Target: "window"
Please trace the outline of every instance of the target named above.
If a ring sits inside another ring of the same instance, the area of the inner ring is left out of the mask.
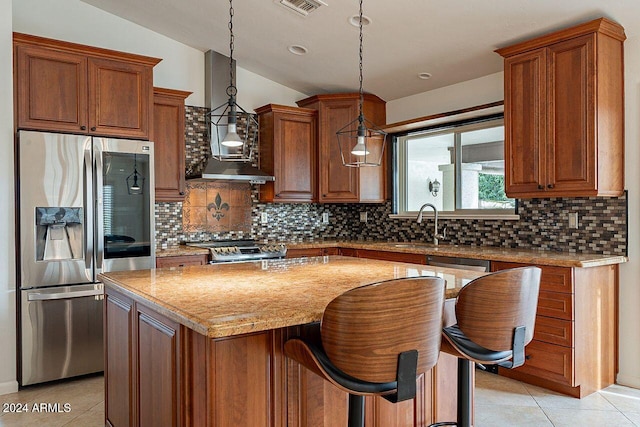
[[[467,216],[515,214],[515,199],[506,198],[504,188],[504,127],[502,118],[486,121],[455,125],[411,133],[397,138],[397,152],[394,176],[397,181],[396,206],[400,215],[415,214],[424,203],[431,203],[441,212]]]

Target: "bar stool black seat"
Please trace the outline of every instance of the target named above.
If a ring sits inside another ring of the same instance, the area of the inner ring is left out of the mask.
[[[523,267],[500,271],[475,279],[462,288],[456,300],[455,311],[457,324],[443,328],[442,351],[458,356],[458,372],[457,421],[435,423],[430,427],[443,426],[471,427],[472,405],[473,386],[472,379],[474,363],[496,365],[506,368],[515,368],[523,365],[525,361],[525,347],[533,338],[540,283],[541,269],[537,267]]]
[[[441,277],[416,277],[390,280],[356,288],[342,294],[331,301],[324,311],[317,340],[293,338],[285,343],[286,355],[349,394],[349,406],[348,427],[364,427],[364,396],[369,395],[380,395],[394,403],[416,397],[416,376],[429,370],[436,364],[440,350],[445,283]]]

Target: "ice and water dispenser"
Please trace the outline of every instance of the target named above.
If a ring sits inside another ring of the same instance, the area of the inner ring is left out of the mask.
[[[83,259],[83,244],[84,238],[83,234],[84,230],[83,223],[83,208],[75,207],[37,207],[35,216],[36,236],[36,261],[43,261],[77,259]]]

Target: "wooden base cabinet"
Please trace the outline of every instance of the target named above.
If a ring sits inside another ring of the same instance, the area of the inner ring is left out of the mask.
[[[542,270],[541,283],[533,341],[525,349],[527,360],[523,366],[514,370],[500,369],[499,374],[577,397],[583,397],[614,383],[617,370],[617,287],[618,265],[609,265],[600,267],[578,268],[539,266]],[[492,271],[524,266],[524,264],[501,262],[492,262]]]
[[[315,329],[307,325],[216,339],[209,338],[170,319],[106,286],[105,335],[106,364],[105,369],[106,394],[105,401],[106,425],[115,427],[128,426],[216,426],[289,427],[344,426],[347,420],[348,395],[284,355],[284,344],[288,338]],[[366,398],[366,427],[424,426],[436,421],[456,420],[456,358],[442,353],[435,368],[417,378],[418,395],[415,399],[394,405],[381,398]]]
[[[156,257],[156,268],[181,267],[192,265],[204,265],[208,263],[208,255],[205,254],[201,255],[184,255],[176,256]]]
[[[599,196],[620,196],[624,189],[624,80],[623,53],[624,29],[616,23],[603,18],[497,50],[504,58],[505,80],[505,145],[506,195],[515,198]]]
[[[155,202],[166,202],[183,201],[185,196],[185,100],[192,92],[181,91],[154,87],[153,108],[153,124],[150,135],[150,140],[154,142],[155,169]]]
[[[153,84],[152,69],[161,59],[103,49],[18,33],[13,33],[16,128],[65,132],[139,139],[149,139]]]

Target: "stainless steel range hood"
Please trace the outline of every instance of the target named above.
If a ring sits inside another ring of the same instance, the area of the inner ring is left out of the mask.
[[[267,174],[254,167],[250,163],[240,162],[225,162],[214,159],[209,159],[200,179],[207,180],[243,181],[255,184],[263,184],[267,181],[275,181],[274,177]]]
[[[267,181],[275,181],[274,177],[257,169],[248,162],[222,161],[212,158],[210,158],[200,177],[196,176],[188,177],[189,180],[212,180],[239,181],[250,182],[256,184],[263,184]],[[210,50],[205,53],[205,103],[208,108],[214,109],[222,105],[227,102],[228,98],[226,91],[229,84],[229,58],[214,51]],[[235,60],[232,65],[234,69],[233,75],[235,80]]]

